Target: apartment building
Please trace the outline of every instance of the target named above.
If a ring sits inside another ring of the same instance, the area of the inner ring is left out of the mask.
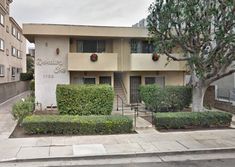
[[[36,102],[42,105],[43,109],[52,106],[56,106],[56,84],[109,84],[114,87],[115,92],[128,103],[134,103],[138,101],[138,89],[140,85],[157,83],[162,86],[169,85],[184,85],[185,81],[186,67],[185,62],[171,62],[167,65],[167,58],[163,55],[153,55],[153,46],[148,40],[148,32],[146,28],[130,27],[115,27],[93,26],[59,25],[37,24],[23,24],[23,34],[30,42],[35,43],[35,70]],[[172,50],[176,56],[180,53],[178,49]]]
[[[22,29],[13,18],[9,16],[10,10],[10,4],[14,1],[10,0],[0,0],[0,83],[5,83],[10,82],[19,81],[21,72],[26,72],[26,40],[22,34]]]

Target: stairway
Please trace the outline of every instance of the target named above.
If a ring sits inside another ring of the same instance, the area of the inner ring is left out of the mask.
[[[114,104],[114,110],[117,109],[117,99],[118,101],[118,107],[121,108],[122,106],[122,99],[124,103],[124,107],[127,106],[127,99],[122,86],[121,79],[122,79],[120,74],[115,74],[114,81],[114,89],[115,93]],[[121,98],[117,98],[117,94],[119,97]]]

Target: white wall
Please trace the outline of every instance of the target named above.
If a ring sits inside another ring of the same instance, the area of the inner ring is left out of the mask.
[[[41,103],[42,105],[42,109],[44,109],[48,106],[52,106],[50,105],[56,106],[56,88],[57,84],[69,84],[70,80],[69,73],[67,69],[68,67],[68,62],[67,58],[69,50],[69,38],[67,37],[53,37],[39,36],[41,37],[36,37],[35,42],[36,55],[35,56],[35,90],[36,102]],[[59,55],[57,55],[56,50],[58,47],[60,51]]]

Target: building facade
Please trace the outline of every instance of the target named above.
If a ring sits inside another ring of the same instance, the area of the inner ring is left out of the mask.
[[[23,33],[30,42],[35,43],[35,83],[36,89],[35,93],[37,102],[42,105],[43,109],[47,107],[56,106],[56,84],[109,84],[114,87],[115,92],[127,103],[135,103],[138,99],[138,89],[140,85],[157,83],[162,86],[169,85],[184,85],[185,81],[186,66],[184,62],[171,62],[167,65],[167,57],[161,54],[157,59],[153,59],[153,48],[152,44],[148,42],[148,32],[146,28],[126,27],[113,27],[91,26],[58,25],[36,24],[25,24],[23,27]],[[175,55],[180,54],[176,48],[174,51]]]
[[[21,28],[13,18],[9,16],[10,10],[10,5],[12,2],[12,0],[0,0],[0,83],[5,83],[10,82],[19,81],[20,77],[20,73],[25,72],[26,72],[26,40],[22,34],[22,30]]]

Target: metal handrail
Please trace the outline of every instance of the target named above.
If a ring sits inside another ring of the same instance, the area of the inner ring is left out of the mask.
[[[124,115],[124,101],[121,96],[117,95],[116,94],[117,98],[117,111],[119,111],[119,101],[118,103],[119,99],[120,99],[122,103],[122,115]]]
[[[125,94],[127,97],[127,90],[121,78],[120,80],[119,80],[121,84],[124,89]]]

